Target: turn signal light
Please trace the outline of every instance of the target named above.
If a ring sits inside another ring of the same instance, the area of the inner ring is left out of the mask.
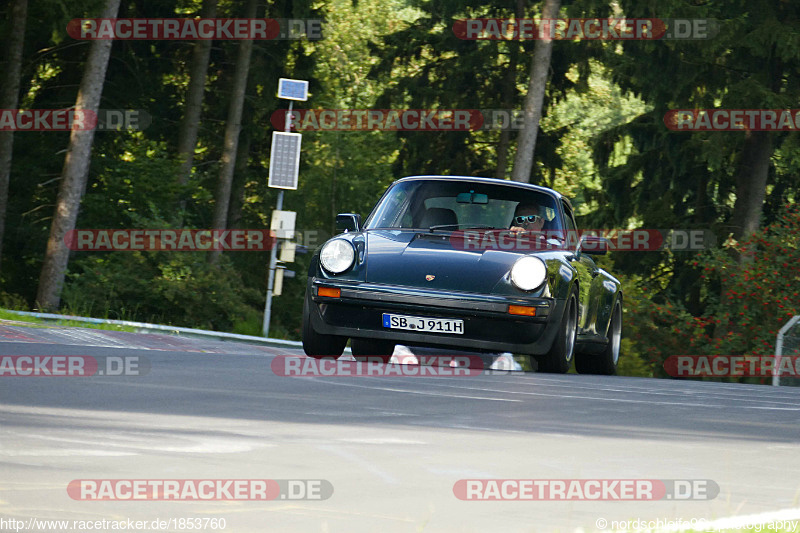
[[[318,292],[318,296],[335,298],[339,298],[341,295],[341,290],[338,288],[323,287],[319,287]]]
[[[532,307],[516,305],[509,305],[508,313],[514,315],[531,316],[536,316],[536,308]]]

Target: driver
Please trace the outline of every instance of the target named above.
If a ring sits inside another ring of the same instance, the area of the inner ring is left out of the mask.
[[[520,203],[516,209],[511,224],[510,230],[515,233],[520,232],[541,232],[545,223],[545,218],[541,206],[537,205],[528,205]]]

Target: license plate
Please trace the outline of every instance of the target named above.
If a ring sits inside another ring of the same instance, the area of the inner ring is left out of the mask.
[[[399,329],[426,332],[452,334],[464,334],[464,329],[463,320],[422,317],[409,316],[384,313],[382,316],[384,327],[392,329]]]

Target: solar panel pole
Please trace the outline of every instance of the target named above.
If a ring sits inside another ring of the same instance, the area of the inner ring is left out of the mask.
[[[276,238],[270,252],[270,260],[268,274],[268,281],[266,298],[262,329],[262,335],[269,338],[269,330],[271,318],[271,307],[276,269],[277,265],[278,239]],[[285,125],[284,132],[291,132],[291,121],[293,106],[293,100],[289,100],[289,107],[285,119]],[[282,210],[283,203],[284,189],[279,189],[276,205],[276,210]],[[270,153],[270,158],[274,155]]]
[[[284,133],[273,132],[272,144],[270,156],[270,164],[269,187],[279,188],[276,206],[276,211],[282,211],[284,189],[297,189],[299,165],[300,146],[302,135],[298,133],[291,133],[291,124],[293,105],[293,101],[306,101],[308,97],[308,80],[279,78],[277,98],[289,100],[289,106],[285,119]],[[277,237],[271,250],[268,276],[267,291],[262,329],[263,336],[268,338],[271,316],[271,306],[274,290],[277,266],[278,241]]]

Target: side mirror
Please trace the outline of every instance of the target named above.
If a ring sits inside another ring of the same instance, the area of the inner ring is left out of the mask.
[[[577,247],[576,254],[578,257],[582,252],[590,255],[607,255],[609,243],[606,238],[590,235],[585,235],[581,237]]]
[[[336,215],[336,230],[340,232],[349,232],[360,231],[361,227],[361,218],[360,214],[350,213]]]

